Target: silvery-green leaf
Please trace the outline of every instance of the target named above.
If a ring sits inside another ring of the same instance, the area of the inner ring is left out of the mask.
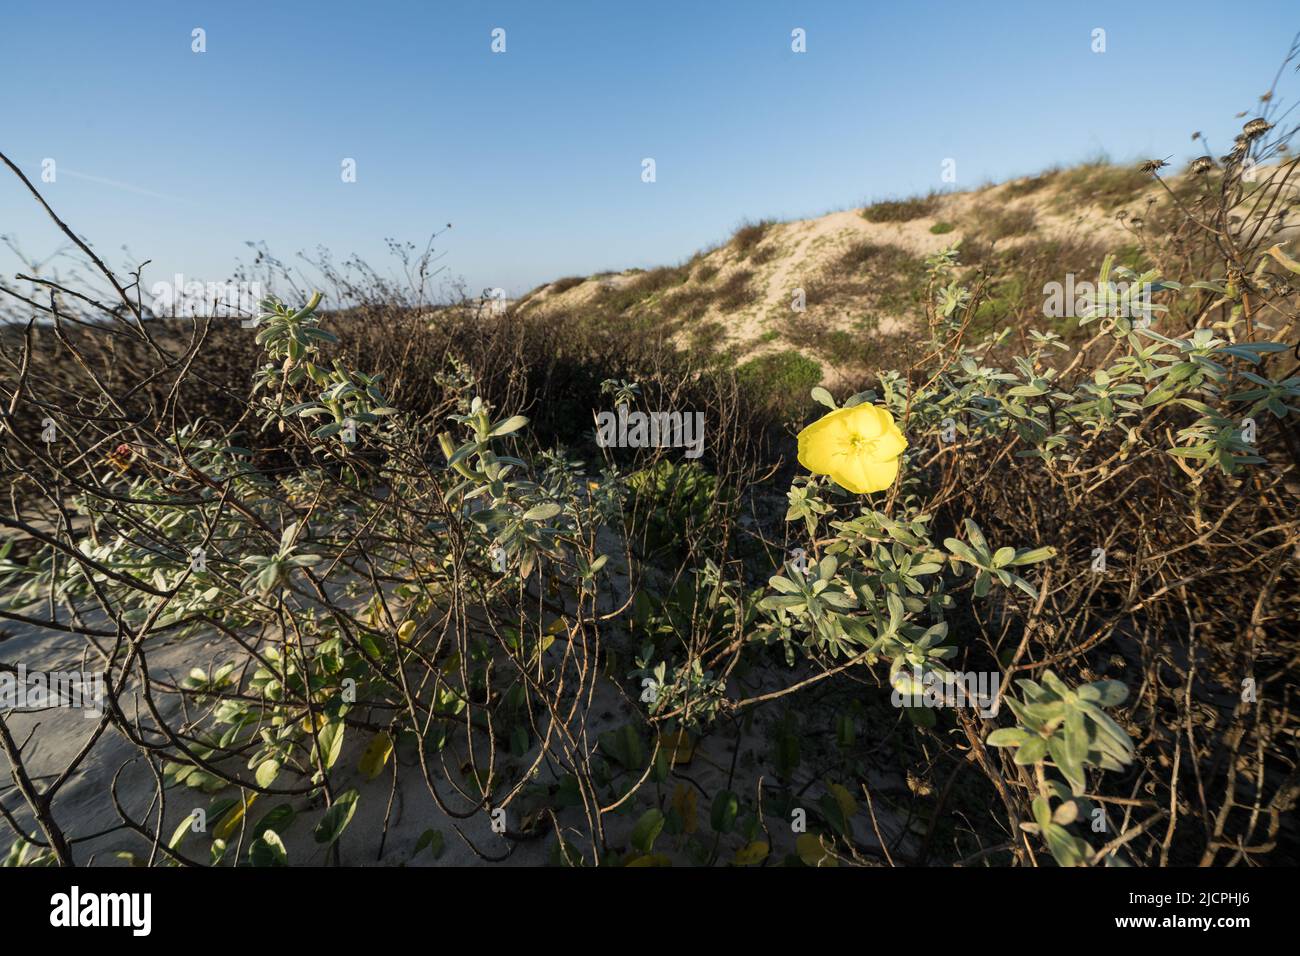
[[[1024,743],[1030,736],[1026,730],[1014,728],[1001,728],[992,732],[986,739],[986,745],[994,747],[1017,747]]]
[[[524,513],[523,517],[527,520],[541,521],[549,519],[557,515],[562,511],[562,507],[558,503],[549,502],[540,504],[534,506]]]
[[[1041,736],[1033,735],[1021,744],[1014,757],[1014,762],[1019,765],[1026,766],[1031,765],[1043,759],[1047,752],[1047,742]]]
[[[1019,553],[1010,563],[1018,566],[1031,564],[1043,561],[1055,556],[1056,550],[1051,547],[1044,547],[1030,550]]]
[[[529,419],[525,416],[521,415],[515,415],[498,424],[489,434],[489,437],[501,437],[512,433],[525,426],[529,423]]]
[[[810,393],[813,400],[831,409],[836,409],[836,405],[832,396],[825,388],[818,386],[812,389]]]

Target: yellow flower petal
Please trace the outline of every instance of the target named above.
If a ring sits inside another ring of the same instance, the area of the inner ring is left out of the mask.
[[[848,427],[848,416],[852,409],[838,409],[804,428],[798,435],[798,459],[800,464],[811,472],[817,474],[828,474],[836,465],[837,460],[847,449],[851,434]]]
[[[874,457],[880,460],[896,459],[905,450],[907,443],[900,430],[891,423],[876,442]]]
[[[862,404],[849,409],[851,417],[849,423],[852,430],[864,438],[869,439],[875,439],[882,434],[887,424],[892,425],[892,419],[887,411],[868,404]]]
[[[864,456],[846,456],[839,469],[829,475],[833,480],[851,492],[860,494],[884,490],[893,484],[899,469],[898,458],[881,462],[873,461]]]

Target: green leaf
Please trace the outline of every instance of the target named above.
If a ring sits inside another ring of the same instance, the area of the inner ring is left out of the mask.
[[[643,741],[641,736],[633,725],[629,723],[601,734],[598,739],[600,750],[606,753],[627,770],[638,770],[643,768],[645,754]]]
[[[979,565],[980,559],[968,545],[955,538],[946,538],[944,542],[945,547],[953,554],[972,564]]]
[[[281,769],[281,762],[272,758],[261,763],[257,768],[255,772],[255,779],[258,785],[263,788],[268,788],[272,786],[276,779]]]
[[[1084,685],[1077,690],[1080,699],[1097,705],[1101,707],[1113,707],[1122,704],[1128,695],[1128,689],[1122,682],[1115,680],[1103,680]]]
[[[317,439],[329,438],[342,430],[343,426],[342,422],[331,422],[319,427],[312,432],[310,437]]]
[[[472,442],[461,446],[450,455],[448,459],[448,468],[454,468],[479,449],[479,444]]]
[[[776,590],[786,594],[790,594],[797,595],[801,593],[799,586],[789,579],[780,575],[775,575],[769,578],[769,585]]]
[[[1039,595],[1037,589],[1024,579],[1013,575],[1009,575],[1011,584],[1023,591],[1031,598],[1036,600]]]
[[[902,623],[905,611],[902,600],[895,592],[891,591],[886,595],[886,605],[889,612],[889,632],[894,633]]]
[[[356,789],[351,789],[339,796],[335,802],[324,814],[314,830],[314,838],[316,843],[328,846],[337,841],[350,822],[355,812],[359,795]]]
[[[826,589],[819,594],[820,599],[833,607],[844,609],[852,608],[856,606],[856,601],[851,595],[829,589]]]
[[[1049,801],[1041,796],[1033,798],[1032,805],[1032,810],[1035,820],[1041,828],[1045,831],[1051,822],[1051,813]]]
[[[1043,759],[1047,752],[1047,741],[1039,735],[1032,735],[1019,746],[1014,757],[1014,763],[1023,766],[1029,766]]]
[[[1066,749],[1072,762],[1081,766],[1087,755],[1089,743],[1083,712],[1076,706],[1067,706],[1065,723]]]
[[[257,580],[259,588],[263,593],[271,590],[277,582],[281,569],[277,562],[269,562],[257,576]]]
[[[526,416],[520,415],[514,415],[495,426],[489,434],[489,437],[501,437],[512,433],[527,425],[530,421]]]
[[[665,824],[664,814],[656,808],[652,808],[644,813],[638,820],[633,829],[630,840],[633,847],[647,854],[651,852],[655,841]]]
[[[812,389],[810,393],[813,400],[831,409],[836,409],[836,405],[830,393],[824,387],[818,386]]]
[[[331,769],[341,753],[346,727],[341,721],[330,721],[318,732],[318,738],[322,763],[325,769]]]
[[[1063,827],[1058,824],[1049,822],[1044,831],[1049,850],[1056,861],[1063,866],[1077,866],[1083,862],[1087,854],[1088,846],[1085,842],[1074,837]]]
[[[992,732],[986,740],[986,745],[994,747],[1013,747],[1022,745],[1030,736],[1028,732],[1019,728],[1002,728]]]
[[[1016,555],[1011,563],[1016,564],[1036,564],[1047,559],[1056,557],[1056,548],[1035,548],[1034,550],[1024,551]]]
[[[969,539],[974,548],[981,552],[988,552],[988,544],[979,526],[971,518],[965,518],[964,525]]]
[[[249,845],[249,861],[253,867],[287,866],[287,851],[279,835],[273,830],[267,829]]]
[[[435,859],[441,858],[445,849],[445,838],[440,830],[430,828],[424,831],[416,843],[413,855],[417,855],[427,847]]]
[[[1126,732],[1098,707],[1085,701],[1080,700],[1077,705],[1091,720],[1105,737],[1109,738],[1118,752],[1123,755],[1123,762],[1127,763],[1133,759],[1134,749],[1131,739]]]
[[[1048,740],[1048,749],[1057,768],[1066,778],[1075,794],[1079,794],[1085,791],[1086,781],[1081,764],[1074,760],[1067,739],[1058,734]]]
[[[557,515],[562,511],[562,507],[558,504],[554,503],[544,503],[535,506],[526,511],[523,516],[525,520],[543,521],[551,518]]]
[[[739,808],[739,801],[737,795],[728,790],[722,790],[716,795],[712,805],[711,814],[711,824],[714,830],[719,833],[728,833],[734,824]]]

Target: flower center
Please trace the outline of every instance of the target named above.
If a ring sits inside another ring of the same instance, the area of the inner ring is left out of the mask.
[[[849,440],[849,444],[854,454],[869,454],[873,452],[876,444],[876,439],[866,437],[860,433],[851,433]]]

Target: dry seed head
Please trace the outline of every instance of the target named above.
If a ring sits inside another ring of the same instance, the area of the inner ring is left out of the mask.
[[[1249,139],[1254,139],[1265,134],[1274,125],[1261,118],[1257,118],[1251,120],[1243,126],[1243,135]]]

